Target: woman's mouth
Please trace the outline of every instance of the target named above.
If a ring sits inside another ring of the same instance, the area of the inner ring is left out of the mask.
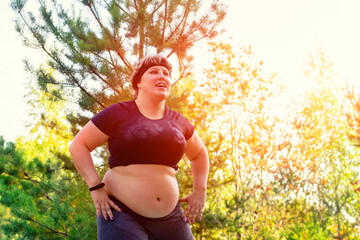
[[[159,83],[154,86],[157,86],[155,87],[166,88],[166,85],[163,83]]]

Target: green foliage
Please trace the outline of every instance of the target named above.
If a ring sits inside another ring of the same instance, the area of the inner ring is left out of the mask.
[[[54,99],[53,90],[61,92],[65,89],[52,85],[46,85],[47,89],[37,89],[37,85],[29,83],[29,93],[27,97],[33,119],[29,135],[17,139],[16,143],[7,143],[1,137],[0,166],[0,177],[1,195],[0,206],[5,207],[6,211],[2,218],[1,228],[4,235],[14,239],[61,239],[65,238],[76,239],[95,239],[96,233],[95,210],[86,186],[76,171],[72,160],[68,152],[68,144],[72,138],[69,125],[66,121],[64,107],[64,100]],[[52,71],[43,69],[42,74],[48,79],[53,79]],[[85,214],[78,214],[80,209]]]
[[[35,12],[30,6],[34,6],[34,0],[23,1],[13,0],[10,5],[18,14],[16,29],[23,37],[25,43],[29,46],[41,50],[48,61],[44,69],[52,68],[55,73],[50,75],[42,68],[35,70],[27,63],[28,69],[37,77],[39,88],[43,91],[49,91],[48,84],[54,89],[50,92],[58,99],[65,99],[70,102],[76,102],[82,111],[77,113],[75,118],[68,117],[73,126],[83,125],[81,120],[84,116],[88,119],[88,112],[94,113],[111,104],[120,101],[129,100],[132,96],[130,88],[129,79],[134,64],[137,60],[150,53],[160,53],[178,60],[181,78],[189,74],[191,57],[188,53],[194,43],[202,39],[216,37],[218,26],[225,16],[225,6],[218,1],[206,3],[189,0],[126,1],[120,0],[94,1],[81,1],[75,2],[71,5],[58,1],[38,1],[39,11]],[[66,88],[66,91],[57,91],[56,88]],[[68,111],[74,112],[73,108],[69,107]],[[204,11],[207,7],[212,11]]]
[[[125,1],[119,0],[97,1],[77,1],[70,4],[62,1],[23,1],[13,0],[10,5],[18,14],[16,29],[22,37],[26,45],[40,50],[46,60],[40,67],[34,67],[29,60],[25,61],[26,69],[36,78],[36,84],[30,84],[29,101],[34,122],[29,136],[19,138],[16,144],[3,142],[3,149],[13,149],[14,156],[2,153],[0,164],[2,195],[1,202],[10,212],[5,214],[4,223],[2,229],[5,235],[20,239],[55,239],[64,237],[74,239],[95,239],[95,226],[93,204],[84,184],[77,174],[67,150],[67,146],[81,126],[85,124],[94,113],[115,102],[129,100],[132,96],[128,80],[135,62],[149,53],[161,53],[178,61],[179,74],[174,87],[174,93],[167,105],[187,114],[191,113],[184,106],[193,87],[190,79],[179,81],[189,75],[191,57],[188,53],[194,43],[205,38],[211,38],[217,35],[218,26],[225,16],[225,6],[218,1],[204,3],[200,1],[167,0],[155,1]],[[103,159],[107,159],[107,152],[100,149],[95,155]],[[101,177],[106,170],[106,166],[98,169]],[[38,2],[38,11],[31,8]],[[211,10],[204,12],[204,5]]]
[[[211,47],[215,55],[213,64],[206,72],[206,79],[196,90],[192,97],[202,105],[195,110],[204,116],[203,121],[207,121],[205,139],[217,139],[207,142],[211,163],[207,207],[207,212],[204,216],[204,221],[192,227],[197,239],[284,239],[359,239],[359,197],[357,193],[358,185],[359,153],[347,138],[350,128],[346,121],[341,90],[332,82],[336,76],[333,71],[331,63],[322,52],[316,53],[310,58],[308,76],[315,80],[317,86],[301,101],[293,104],[299,107],[296,114],[287,116],[286,123],[273,114],[269,100],[282,90],[274,75],[265,76],[262,70],[262,62],[258,63],[252,59],[251,48],[234,49],[226,43],[211,43]],[[221,139],[219,147],[215,148],[214,142]],[[326,63],[313,63],[319,59]],[[199,96],[202,100],[194,97]]]
[[[332,235],[327,232],[323,232],[323,227],[318,222],[317,224],[311,221],[310,222],[302,224],[303,225],[296,225],[292,228],[286,229],[286,231],[283,236],[290,240],[298,240],[313,239],[324,240],[331,239]]]
[[[8,214],[2,215],[2,222],[1,227],[2,233],[6,236],[12,236],[12,239],[61,239],[65,238],[76,239],[94,239],[96,232],[95,212],[91,203],[86,199],[88,194],[86,186],[80,181],[80,177],[62,168],[62,163],[57,159],[46,159],[45,161],[27,156],[11,142],[7,142],[1,137],[0,155],[1,159],[0,191],[1,195],[0,202],[2,206],[9,210]],[[80,209],[83,214],[77,214]]]
[[[15,145],[0,138],[0,202],[1,238],[22,239],[95,239],[96,231],[93,205],[86,186],[77,173],[67,152],[67,145],[77,131],[100,109],[113,103],[131,98],[128,80],[134,62],[146,54],[159,52],[175,58],[179,61],[179,74],[167,103],[171,108],[182,113],[192,121],[207,147],[211,162],[207,196],[207,204],[202,221],[193,223],[192,228],[196,239],[359,239],[360,233],[359,164],[360,154],[354,143],[359,144],[360,102],[354,91],[347,93],[352,106],[345,105],[344,93],[335,83],[336,74],[332,63],[322,49],[310,55],[305,75],[314,82],[314,88],[294,104],[297,112],[287,116],[287,122],[280,119],[271,107],[271,99],[282,91],[276,75],[263,72],[263,62],[255,59],[250,47],[235,48],[227,43],[210,43],[210,49],[213,53],[213,65],[205,70],[206,80],[197,83],[191,75],[189,51],[195,41],[216,36],[218,26],[225,14],[223,5],[215,1],[209,5],[211,10],[204,13],[203,1],[164,0],[160,1],[78,1],[72,7],[56,1],[39,1],[39,13],[28,12],[26,1],[13,0],[11,6],[19,15],[16,28],[29,46],[41,49],[49,62],[35,69],[26,61],[27,69],[37,77],[36,86],[32,86],[29,102],[36,111],[32,112],[36,123],[30,137],[18,139]],[[186,195],[192,190],[191,168],[185,158],[180,164],[181,171],[177,175],[181,194]],[[107,159],[107,152],[101,150],[96,153],[100,159]],[[107,169],[101,161],[99,170],[101,177]]]
[[[360,117],[359,119],[360,113],[360,96],[358,92],[357,93],[354,87],[352,89],[348,88],[346,95],[350,108],[346,114],[349,125],[350,126],[352,130],[349,134],[350,139],[352,140],[357,147],[360,147]]]

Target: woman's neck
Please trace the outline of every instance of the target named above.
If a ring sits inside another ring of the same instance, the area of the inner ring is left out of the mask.
[[[143,98],[138,96],[138,97],[135,101],[138,108],[141,113],[142,114],[146,117],[150,119],[159,119],[163,117],[165,113],[165,100],[158,102],[154,102],[150,100],[146,99]]]

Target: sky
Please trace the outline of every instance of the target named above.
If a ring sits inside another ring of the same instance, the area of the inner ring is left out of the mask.
[[[226,32],[220,36],[222,40],[230,42],[234,45],[251,45],[257,58],[264,61],[264,67],[273,72],[277,72],[282,80],[286,82],[289,91],[301,91],[307,84],[304,74],[304,66],[308,55],[313,51],[321,47],[334,63],[335,69],[339,74],[341,81],[346,80],[355,85],[360,83],[359,59],[360,53],[360,1],[356,0],[222,0],[228,5],[227,16],[222,25]],[[18,137],[26,134],[26,127],[28,108],[25,97],[27,84],[32,76],[24,72],[23,58],[37,61],[38,52],[24,47],[21,39],[15,31],[13,20],[15,16],[9,6],[9,1],[0,0],[0,45],[1,49],[0,58],[0,135],[4,136],[7,141],[13,141]],[[193,50],[195,70],[201,73],[201,69],[208,63],[207,44],[201,43]]]

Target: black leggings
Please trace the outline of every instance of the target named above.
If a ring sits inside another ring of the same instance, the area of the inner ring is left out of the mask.
[[[189,225],[181,217],[183,213],[179,201],[174,210],[167,216],[159,218],[148,218],[140,215],[131,210],[123,203],[117,199],[111,196],[108,197],[123,211],[119,212],[114,209],[111,209],[115,219],[106,221],[103,216],[97,218],[97,222],[98,240],[172,240],[192,240],[194,239]]]

